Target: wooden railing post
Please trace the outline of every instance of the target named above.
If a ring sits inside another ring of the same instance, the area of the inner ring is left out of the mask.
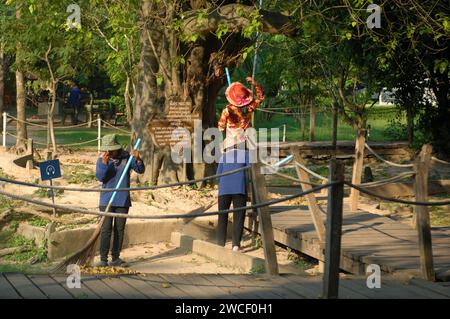
[[[365,145],[365,139],[366,129],[358,129],[356,141],[355,146],[355,156],[353,168],[352,179],[352,184],[361,184],[361,179],[363,168],[364,155]],[[359,195],[359,191],[353,188],[352,187],[350,195],[350,211],[356,211],[358,208]]]
[[[323,243],[325,240],[325,228],[321,212],[316,199],[315,195],[311,193],[305,196],[307,200],[308,206],[311,213],[314,226],[320,242]],[[299,179],[306,182],[310,182],[309,176],[307,172],[297,166],[296,167],[296,171]],[[305,165],[305,161],[301,157],[299,152],[297,148],[292,148],[291,151],[294,156],[294,160],[303,165]],[[301,183],[302,191],[307,191],[312,189],[312,185]]]
[[[432,245],[432,240],[430,226],[430,218],[427,206],[415,206],[415,217],[417,225],[419,243],[420,259],[420,267],[423,278],[427,280],[434,281],[435,279],[435,275],[433,262]],[[414,166],[416,175],[415,178],[415,195],[416,201],[424,202],[427,201],[428,195],[428,179],[429,167],[431,159],[432,148],[429,144],[425,144],[416,160]]]
[[[259,222],[265,258],[266,273],[270,275],[279,275],[278,266],[272,224],[270,213],[270,207],[262,207],[257,209],[258,212]],[[261,163],[256,163],[251,165],[251,177],[254,182],[254,202],[257,203],[266,202],[268,199],[265,179],[261,172]]]
[[[336,299],[339,295],[339,272],[340,266],[341,244],[343,209],[343,202],[344,194],[343,183],[340,183],[332,186],[328,193],[328,202],[327,213],[326,232],[325,265],[323,280],[323,297],[329,299]],[[344,182],[344,166],[341,161],[334,159],[330,160],[330,181]]]

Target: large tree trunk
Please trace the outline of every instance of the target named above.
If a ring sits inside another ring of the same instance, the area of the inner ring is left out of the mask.
[[[130,125],[132,122],[132,117],[133,119],[132,110],[132,100],[130,92],[131,80],[130,76],[127,74],[126,86],[125,87],[124,98],[126,110],[126,115],[127,121]]]
[[[408,106],[406,110],[407,116],[407,136],[409,145],[412,145],[414,138],[414,115],[413,108],[412,106]]]
[[[315,124],[315,106],[313,101],[310,101],[310,120],[309,125],[310,123],[309,132],[309,140],[310,142],[314,142]]]
[[[55,135],[54,124],[54,112],[56,104],[57,84],[56,82],[52,82],[51,87],[51,104],[49,105],[47,117],[48,121],[48,131],[52,147],[53,154],[57,154],[57,147]]]
[[[4,44],[0,43],[0,116],[4,111],[5,107],[4,104],[4,94],[5,76],[5,61],[3,45]],[[1,121],[0,125],[1,129],[4,121]]]
[[[21,152],[26,150],[27,132],[26,125],[25,120],[26,122],[26,99],[25,90],[24,73],[17,69],[16,74],[16,98],[17,116],[16,133],[17,137],[16,142],[16,146],[17,150]]]
[[[26,120],[26,103],[25,84],[24,75],[22,71],[18,68],[16,71],[16,101],[17,115],[16,133],[17,137],[16,142],[16,149],[20,152],[25,151],[26,149],[27,132],[25,120]],[[16,12],[16,19],[21,19],[21,12],[19,8]],[[20,43],[18,43],[16,48],[17,54],[20,50]],[[20,64],[19,57],[18,59],[19,54],[16,55],[16,63]]]

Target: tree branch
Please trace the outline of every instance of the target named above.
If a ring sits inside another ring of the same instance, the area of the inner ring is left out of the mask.
[[[219,24],[225,24],[230,32],[238,32],[252,23],[252,13],[255,9],[255,7],[238,4],[229,4],[221,7],[208,13],[207,18],[199,19],[197,15],[199,11],[195,10],[186,13],[186,17],[184,20],[183,32],[187,34],[199,34],[206,35],[212,32],[213,34],[218,28]],[[297,33],[297,29],[293,23],[290,16],[277,12],[273,12],[262,10],[260,10],[261,17],[261,31],[266,33],[275,34],[282,34],[288,36],[293,36]]]

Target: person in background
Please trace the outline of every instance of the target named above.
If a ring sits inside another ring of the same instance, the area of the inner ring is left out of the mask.
[[[221,177],[218,182],[218,206],[219,210],[225,210],[229,209],[232,203],[234,208],[246,207],[247,201],[247,175],[245,170]],[[245,149],[245,145],[242,140],[238,135],[229,135],[225,140],[225,151],[220,158],[217,170],[217,174],[221,174],[230,171],[238,169],[249,165],[249,153]],[[237,252],[241,250],[241,243],[243,232],[244,222],[246,211],[233,211],[232,249]],[[222,214],[218,216],[217,237],[217,244],[221,246],[225,246],[226,240],[228,220],[228,214]]]
[[[115,188],[117,185],[130,155],[127,151],[124,151],[118,142],[115,134],[104,135],[102,139],[101,150],[105,152],[98,158],[96,166],[96,177],[102,184],[102,188]],[[111,236],[113,230],[113,243],[111,252],[112,258],[109,266],[120,266],[124,267],[128,265],[120,257],[124,235],[124,231],[126,222],[126,218],[110,217],[105,217],[100,236],[100,262],[95,266],[102,267],[108,266],[108,255],[110,247]],[[119,191],[116,195],[110,208],[109,212],[116,213],[127,214],[131,205],[130,191]],[[120,187],[125,188],[130,187],[130,174],[132,169],[139,174],[145,173],[145,166],[136,149],[131,152],[133,156],[132,163]],[[105,211],[113,192],[101,192],[99,205],[100,211]]]
[[[71,90],[70,90],[68,102],[71,107],[73,108],[74,112],[74,124],[77,125],[78,123],[78,116],[81,108],[82,98],[81,91],[79,87],[78,87],[76,83],[73,83]]]

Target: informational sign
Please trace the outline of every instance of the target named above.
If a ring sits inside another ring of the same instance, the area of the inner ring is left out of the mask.
[[[192,113],[192,103],[188,100],[181,99],[180,97],[174,97],[168,100],[166,108],[166,116],[163,118],[156,118],[149,123],[148,128],[152,137],[153,141],[156,145],[161,147],[166,146],[173,146],[186,138],[186,132],[193,132],[194,120],[199,120],[200,118],[199,113]],[[186,143],[190,143],[190,141],[186,141]]]
[[[60,164],[59,160],[51,160],[40,163],[39,168],[40,166],[41,180],[43,181],[48,180],[52,180],[52,179],[61,177],[61,173]]]

